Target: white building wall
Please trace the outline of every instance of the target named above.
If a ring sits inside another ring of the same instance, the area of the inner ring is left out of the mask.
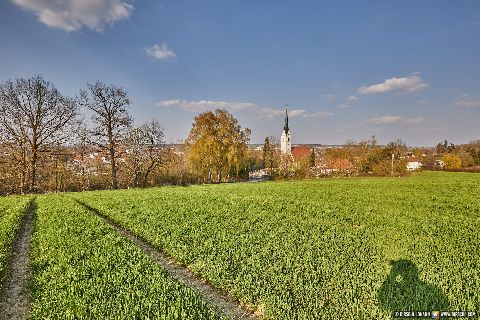
[[[291,154],[291,136],[290,132],[286,133],[284,130],[281,136],[281,152],[285,154]]]
[[[422,163],[417,161],[411,161],[407,162],[407,170],[411,171],[420,169],[422,167]]]

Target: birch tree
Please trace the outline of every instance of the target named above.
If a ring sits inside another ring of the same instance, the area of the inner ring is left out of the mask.
[[[218,110],[205,112],[196,116],[187,140],[187,144],[189,148],[189,160],[199,173],[206,177],[208,181],[213,182],[213,177],[216,173],[216,181],[220,183],[225,173],[233,175],[238,178],[240,174],[242,167],[245,162],[247,146],[251,131],[247,128],[243,130],[234,116],[225,110],[217,109]]]

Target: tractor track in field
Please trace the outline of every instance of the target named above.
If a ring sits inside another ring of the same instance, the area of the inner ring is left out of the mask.
[[[212,287],[209,283],[195,275],[189,270],[162,252],[157,249],[129,230],[119,225],[119,224],[103,214],[98,210],[85,203],[75,199],[75,201],[110,225],[119,233],[141,248],[143,252],[164,268],[180,282],[188,287],[192,288],[197,292],[208,302],[217,308],[220,314],[234,320],[255,320],[261,319],[230,298],[229,296],[217,289]]]
[[[32,199],[23,218],[12,247],[11,251],[4,284],[1,291],[0,308],[0,319],[11,320],[21,320],[26,319],[30,310],[30,298],[28,288],[28,280],[30,273],[30,256],[31,241],[33,230],[33,224],[36,207],[35,199]]]

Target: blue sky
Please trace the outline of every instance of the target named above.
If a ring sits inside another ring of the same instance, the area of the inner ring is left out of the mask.
[[[398,1],[192,1],[170,0],[149,1],[129,0],[2,0],[0,4],[0,81],[39,74],[55,84],[63,93],[73,96],[89,82],[99,80],[125,87],[133,100],[130,110],[138,123],[154,117],[164,124],[169,142],[175,142],[186,137],[196,113],[217,107],[225,107],[237,117],[241,125],[252,129],[252,143],[260,143],[268,135],[280,135],[283,128],[283,109],[288,103],[293,143],[342,144],[348,139],[366,139],[374,134],[381,144],[401,137],[408,145],[432,146],[444,139],[460,144],[480,137],[480,1],[422,1],[418,0]]]

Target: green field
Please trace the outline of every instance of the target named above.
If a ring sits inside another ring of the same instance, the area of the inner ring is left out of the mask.
[[[139,236],[242,304],[266,319],[390,319],[393,311],[410,310],[480,310],[480,174],[426,172],[403,178],[348,178],[285,182],[247,183],[92,192],[38,196],[31,260],[33,270],[31,282],[33,301],[32,318],[122,318],[217,319],[214,308],[193,291],[180,284],[135,246],[78,202],[86,204]],[[0,198],[0,209],[6,203],[17,203],[18,213],[29,203],[24,198]],[[15,229],[2,222],[2,231]]]
[[[389,318],[394,310],[480,310],[480,175],[459,173],[424,173],[405,178],[363,178],[314,180],[310,181],[231,184],[135,190],[107,191],[71,195],[88,204],[148,241],[242,303],[263,314],[266,319],[324,318]]]
[[[38,205],[36,227],[32,242],[32,269],[31,290],[34,298],[31,319],[218,319],[214,308],[208,305],[192,290],[180,284],[155,263],[143,254],[141,250],[119,235],[99,218],[85,211],[85,209],[71,199],[58,196],[37,197]]]

